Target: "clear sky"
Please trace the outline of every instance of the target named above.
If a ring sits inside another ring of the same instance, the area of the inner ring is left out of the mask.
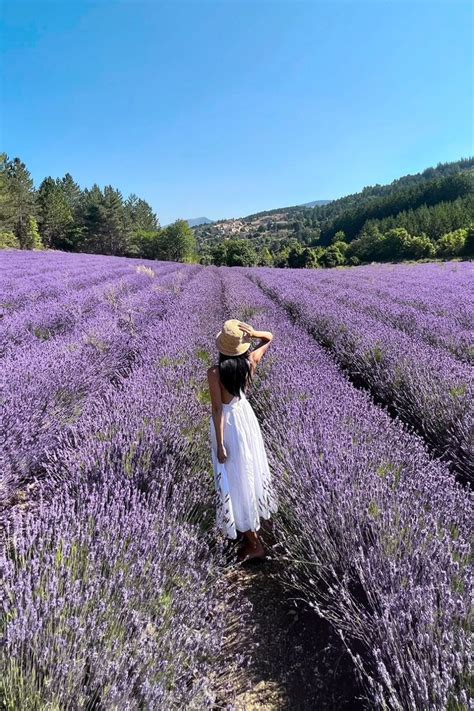
[[[388,182],[404,174],[473,154],[473,5],[468,0],[329,0],[268,0],[56,0],[2,0],[2,149],[26,162],[37,185],[47,174],[56,177],[68,172],[83,186],[112,184],[125,194],[134,192],[151,203],[163,225],[179,217],[207,216],[215,219],[348,194],[370,184]]]

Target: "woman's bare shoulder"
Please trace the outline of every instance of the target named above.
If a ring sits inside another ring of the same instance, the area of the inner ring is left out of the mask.
[[[207,370],[207,374],[209,378],[214,378],[219,377],[219,369],[218,365],[211,365]]]

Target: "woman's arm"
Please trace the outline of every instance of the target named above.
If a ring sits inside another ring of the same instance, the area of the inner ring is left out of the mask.
[[[211,401],[212,414],[216,435],[218,452],[217,450],[218,461],[223,464],[227,458],[227,453],[224,446],[224,419],[218,371],[215,366],[208,369],[207,371]]]
[[[261,343],[257,345],[250,355],[256,366],[268,349],[274,337],[271,331],[256,331],[249,325],[243,322],[239,322],[239,328],[251,338],[261,339]]]

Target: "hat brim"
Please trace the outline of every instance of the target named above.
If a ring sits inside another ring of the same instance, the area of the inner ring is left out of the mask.
[[[220,331],[216,337],[216,346],[220,353],[224,355],[231,356],[236,356],[241,355],[249,349],[251,345],[251,339],[247,342],[243,342],[239,344],[236,348],[230,351],[223,346],[221,339],[222,331]]]

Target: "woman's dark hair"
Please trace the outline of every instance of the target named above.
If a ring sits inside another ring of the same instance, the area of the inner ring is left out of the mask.
[[[239,396],[242,389],[245,392],[246,387],[252,382],[252,371],[250,362],[248,358],[251,349],[242,354],[237,356],[228,356],[219,352],[219,365],[218,363],[220,378],[222,383],[228,392],[235,396]]]

